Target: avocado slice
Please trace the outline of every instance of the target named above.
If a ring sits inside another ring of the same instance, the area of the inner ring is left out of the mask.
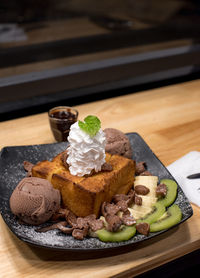
[[[162,183],[166,185],[167,189],[167,193],[165,197],[158,200],[159,203],[165,205],[163,206],[167,207],[174,203],[175,200],[177,195],[177,187],[178,187],[176,182],[174,180],[168,179],[164,179],[160,181],[161,185]]]
[[[181,221],[182,215],[181,209],[180,209],[178,205],[174,204],[172,206],[168,208],[167,213],[165,216],[166,217],[161,217],[161,219],[159,219],[155,222],[150,225],[150,232],[156,232],[161,231],[165,229],[167,229],[177,224]]]
[[[124,226],[123,228],[116,232],[111,232],[105,229],[103,229],[96,231],[96,233],[98,237],[101,241],[108,242],[119,242],[128,240],[135,235],[136,231],[135,225],[131,226]]]
[[[152,210],[152,211],[147,214],[143,217],[137,220],[137,223],[145,222],[149,224],[150,224],[158,220],[165,212],[165,207],[162,203],[158,202],[157,202],[153,205]]]

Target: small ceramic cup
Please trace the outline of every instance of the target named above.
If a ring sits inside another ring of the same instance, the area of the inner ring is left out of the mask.
[[[70,126],[75,123],[78,119],[78,111],[75,109],[71,107],[65,106],[57,106],[59,107],[55,107],[49,110],[48,114],[50,126],[55,139],[58,142],[67,141],[68,136],[69,134]]]

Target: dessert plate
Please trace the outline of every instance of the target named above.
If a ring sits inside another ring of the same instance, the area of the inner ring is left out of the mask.
[[[45,233],[39,233],[35,231],[36,226],[21,225],[16,218],[11,212],[9,205],[9,199],[15,187],[22,178],[26,176],[23,166],[23,161],[27,160],[33,163],[33,164],[43,160],[49,160],[62,151],[66,149],[68,143],[64,142],[62,143],[58,143],[42,145],[7,147],[3,148],[0,154],[0,212],[5,222],[12,232],[21,240],[32,245],[57,250],[63,250],[73,252],[92,252],[92,254],[99,252],[107,253],[109,251],[116,253],[118,251],[131,250],[136,243],[155,237],[162,233],[165,233],[167,230],[155,233],[150,233],[147,237],[143,235],[137,234],[130,240],[118,243],[105,243],[96,238],[87,238],[82,241],[76,240],[72,236],[64,234],[57,230],[52,230]],[[165,178],[174,179],[165,167],[151,150],[141,137],[136,133],[129,133],[128,135],[134,153],[133,158],[136,162],[143,161],[147,163],[148,170],[154,175],[157,175],[161,179]],[[191,205],[179,185],[178,187],[178,193],[175,203],[178,204],[182,211],[183,216],[181,221],[178,225],[191,217],[193,213]]]

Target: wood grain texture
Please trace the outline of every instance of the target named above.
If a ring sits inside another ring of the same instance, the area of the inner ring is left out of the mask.
[[[110,127],[118,128],[124,132],[138,132],[165,165],[169,164],[190,151],[195,150],[200,151],[200,80],[195,81],[138,93],[127,95],[82,105],[76,107],[79,111],[81,120],[89,114],[95,114],[101,119],[103,128]],[[194,215],[188,220],[176,228],[160,236],[137,245],[132,251],[124,254],[100,259],[73,261],[68,254],[56,252],[51,252],[31,247],[17,239],[8,229],[0,217],[0,257],[1,261],[0,268],[1,277],[72,277],[130,277],[146,271],[200,248],[200,239],[199,208],[193,205]],[[0,147],[8,146],[50,143],[54,142],[54,140],[49,127],[47,113],[36,115],[0,123]]]

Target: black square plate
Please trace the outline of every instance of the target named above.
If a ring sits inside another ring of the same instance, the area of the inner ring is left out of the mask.
[[[57,154],[66,149],[67,143],[58,143],[42,145],[7,147],[3,148],[0,154],[0,210],[4,220],[10,229],[17,237],[23,241],[36,246],[48,248],[56,250],[63,250],[73,252],[93,252],[112,251],[116,254],[118,250],[130,248],[137,243],[156,236],[167,231],[151,233],[147,237],[143,235],[137,234],[131,239],[127,241],[118,243],[106,243],[102,242],[96,238],[87,238],[82,241],[76,240],[72,236],[63,234],[57,230],[52,230],[45,233],[39,233],[35,231],[36,227],[34,226],[23,225],[19,223],[15,216],[11,213],[9,205],[9,199],[14,189],[20,180],[26,176],[23,166],[23,161],[27,160],[33,163],[33,164],[43,160],[50,160]],[[130,140],[134,155],[133,158],[136,162],[143,161],[147,162],[148,169],[153,175],[157,175],[161,179],[165,178],[174,179],[165,167],[159,160],[140,136],[136,132],[127,134]],[[179,224],[183,222],[187,219],[192,216],[193,212],[190,204],[179,185],[178,187],[178,193],[175,203],[178,204],[182,211],[183,216],[181,221]]]

